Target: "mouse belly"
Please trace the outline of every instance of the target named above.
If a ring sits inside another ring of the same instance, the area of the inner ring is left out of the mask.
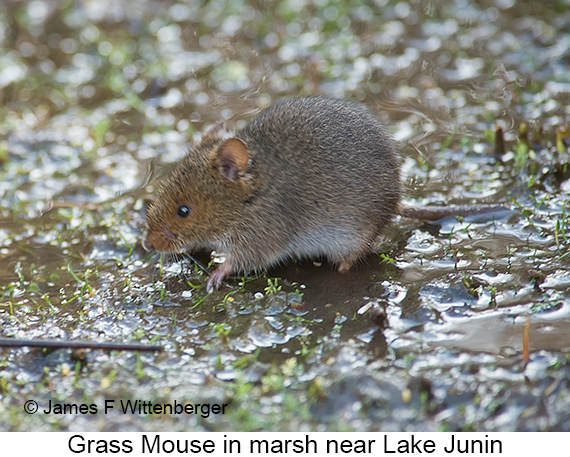
[[[357,231],[353,228],[340,226],[323,226],[298,235],[284,247],[276,249],[271,255],[258,256],[253,253],[237,252],[226,246],[219,246],[219,250],[227,252],[226,261],[213,271],[206,286],[208,291],[219,288],[223,280],[235,272],[240,271],[260,270],[284,261],[297,258],[305,258],[324,257],[337,264],[339,273],[347,271],[352,267],[353,263],[370,250],[370,243],[375,237],[375,233],[372,229],[366,234],[361,230]],[[257,262],[250,261],[257,256]]]
[[[363,233],[362,230],[358,231],[351,227],[341,226],[324,226],[306,232],[297,237],[286,246],[284,256],[295,258],[325,257],[328,259],[338,263],[342,263],[347,259],[355,260],[361,256],[368,248],[369,243],[374,237],[373,233]]]

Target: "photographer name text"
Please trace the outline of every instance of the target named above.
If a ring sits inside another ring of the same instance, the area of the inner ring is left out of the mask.
[[[37,403],[30,401],[26,402],[25,408],[28,413],[33,414],[39,410],[44,414],[51,415],[64,415],[68,414],[79,415],[95,415],[101,413],[108,414],[112,411],[117,410],[123,414],[154,415],[166,414],[173,415],[199,415],[204,418],[208,418],[211,415],[226,414],[226,409],[228,404],[193,403],[189,402],[182,403],[177,401],[170,403],[155,403],[150,401],[136,400],[120,400],[106,399],[102,408],[95,404],[59,403],[50,400],[46,408],[38,409]]]

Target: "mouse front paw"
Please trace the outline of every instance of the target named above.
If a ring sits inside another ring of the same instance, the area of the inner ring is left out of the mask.
[[[233,266],[226,261],[223,263],[211,273],[210,277],[207,283],[206,290],[209,293],[213,291],[214,289],[218,289],[221,285],[224,279],[230,276],[233,271]]]

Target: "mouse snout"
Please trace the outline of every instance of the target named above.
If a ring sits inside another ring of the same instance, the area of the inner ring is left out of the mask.
[[[142,242],[143,248],[147,251],[151,251],[153,250],[161,252],[173,252],[175,243],[178,238],[176,234],[171,231],[168,226],[164,226],[160,231],[154,231],[148,230],[146,236]]]

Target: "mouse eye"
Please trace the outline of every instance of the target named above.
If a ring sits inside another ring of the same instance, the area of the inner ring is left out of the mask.
[[[181,218],[185,218],[189,216],[190,215],[192,210],[191,209],[188,205],[184,204],[182,205],[180,205],[177,210],[177,215]]]

